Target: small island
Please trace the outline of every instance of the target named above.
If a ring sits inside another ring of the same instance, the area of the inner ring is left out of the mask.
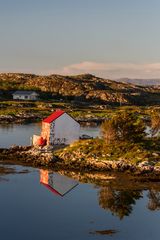
[[[160,122],[159,111],[153,111],[151,115],[144,117],[137,111],[130,111],[126,110],[118,113],[102,123],[101,127],[101,136],[93,139],[83,139],[77,140],[70,144],[66,145],[65,142],[58,144],[39,146],[28,146],[24,147],[14,146],[9,149],[0,149],[0,160],[10,163],[19,164],[23,164],[28,166],[41,167],[57,170],[61,170],[85,172],[100,172],[113,174],[114,173],[124,173],[130,176],[151,180],[160,180],[160,140],[159,136],[160,126]],[[50,116],[47,119],[51,120],[51,116],[53,117],[64,114],[64,111],[59,110]]]

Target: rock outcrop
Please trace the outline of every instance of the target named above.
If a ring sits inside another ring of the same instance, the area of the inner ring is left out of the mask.
[[[7,149],[0,149],[0,161],[2,162],[16,164],[22,164],[35,167],[42,167],[40,166],[48,167],[53,165],[53,164],[56,160],[56,158],[54,157],[52,152],[49,152],[43,151],[40,149],[29,146],[23,147],[25,146],[12,146],[11,148]]]

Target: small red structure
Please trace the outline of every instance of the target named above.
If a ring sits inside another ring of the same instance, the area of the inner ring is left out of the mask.
[[[37,140],[37,145],[40,146],[45,146],[46,144],[46,139],[44,139],[41,135]]]
[[[32,140],[32,144],[35,146],[37,146],[40,147],[38,146],[42,147],[46,145],[46,139],[41,136],[33,135]]]

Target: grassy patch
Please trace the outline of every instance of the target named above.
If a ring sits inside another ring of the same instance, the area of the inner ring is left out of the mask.
[[[151,140],[146,140],[140,143],[126,142],[121,142],[119,143],[117,142],[114,144],[107,146],[102,139],[96,138],[98,139],[86,140],[82,140],[77,142],[72,145],[69,146],[63,150],[56,151],[56,155],[66,159],[70,156],[70,158],[73,158],[85,160],[92,158],[96,160],[97,161],[114,161],[123,160],[131,163],[136,164],[143,161],[156,161],[160,160],[160,152],[159,148],[160,140],[156,139],[152,140],[152,144],[151,145]],[[148,149],[148,145],[153,147]]]

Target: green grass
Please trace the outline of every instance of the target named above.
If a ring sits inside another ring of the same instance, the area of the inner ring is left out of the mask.
[[[77,159],[78,161],[92,158],[97,160],[98,161],[114,161],[123,160],[127,162],[129,162],[133,164],[136,164],[143,161],[150,161],[148,162],[156,161],[160,160],[160,156],[159,154],[159,158],[154,156],[155,152],[160,154],[160,148],[159,150],[160,143],[160,139],[145,140],[139,143],[129,142],[115,142],[114,144],[110,145],[106,145],[102,139],[96,138],[98,139],[87,140],[83,140],[79,141],[68,147],[63,150],[57,151],[56,155],[62,156],[67,159],[69,154],[71,159],[72,157]],[[151,147],[152,144],[152,149]]]
[[[94,118],[107,119],[122,112],[127,110],[127,111],[135,113],[139,115],[139,117],[149,116],[153,109],[157,108],[159,107],[143,107],[129,106],[115,107],[104,109],[99,109],[101,108],[97,105],[91,106],[78,106],[74,104],[69,102],[53,101],[42,101],[40,100],[35,102],[27,101],[14,101],[8,100],[10,101],[0,101],[0,115],[16,115],[22,112],[25,113],[32,112],[36,112],[37,114],[41,114],[42,116],[46,116],[50,114],[51,112],[57,108],[60,108],[68,112],[72,117],[77,118],[86,118],[84,119]]]

